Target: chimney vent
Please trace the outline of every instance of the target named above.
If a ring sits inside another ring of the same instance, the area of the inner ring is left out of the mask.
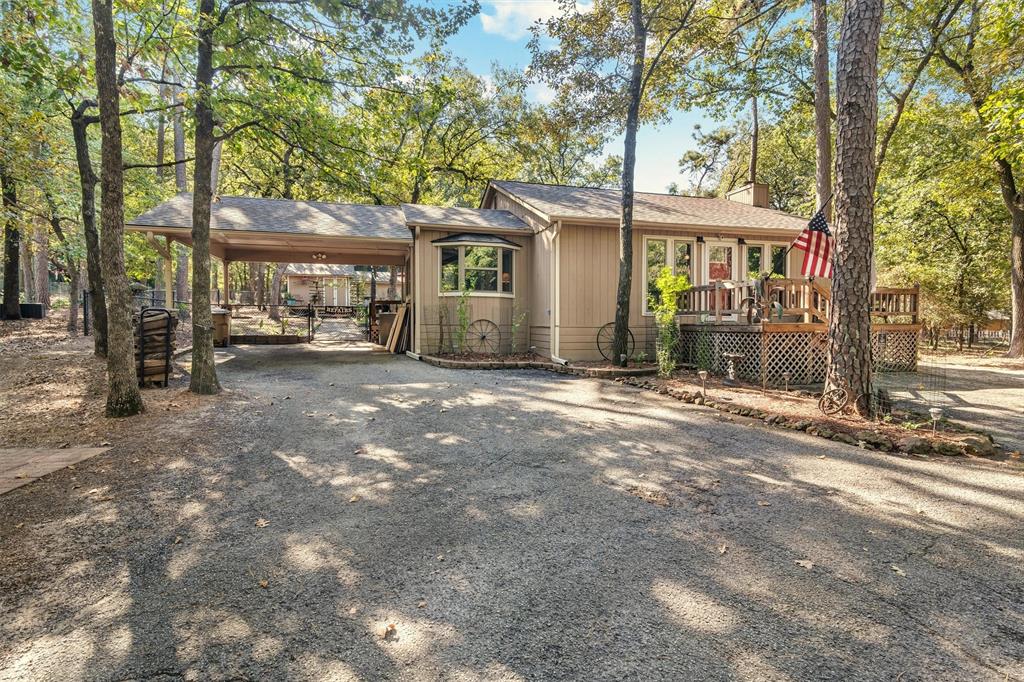
[[[769,189],[767,184],[754,182],[746,184],[731,191],[726,194],[727,199],[741,203],[758,207],[769,208]]]

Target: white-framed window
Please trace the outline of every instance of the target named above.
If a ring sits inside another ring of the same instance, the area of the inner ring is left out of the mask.
[[[690,238],[681,238],[653,235],[645,235],[643,242],[644,251],[643,258],[643,287],[644,294],[643,310],[645,315],[652,315],[649,304],[652,298],[656,301],[660,293],[656,283],[657,278],[664,267],[670,266],[674,275],[685,274],[693,284],[693,258],[695,241]]]
[[[467,290],[471,295],[490,296],[514,296],[514,249],[481,244],[477,245],[440,245],[439,282],[439,296],[458,295]]]
[[[788,260],[787,255],[788,245],[776,243],[752,243],[748,242],[745,249],[746,253],[745,267],[743,275],[746,279],[757,279],[764,274],[768,274],[783,278],[788,276]]]

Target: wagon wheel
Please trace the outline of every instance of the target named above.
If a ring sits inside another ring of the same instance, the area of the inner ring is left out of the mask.
[[[833,388],[823,393],[818,403],[819,410],[826,415],[834,415],[840,413],[847,406],[850,396],[848,391],[844,388]]]
[[[614,323],[607,323],[599,329],[597,336],[597,341],[598,349],[604,359],[610,362],[613,362]],[[627,357],[632,357],[635,349],[635,340],[631,331],[627,329]]]
[[[467,350],[479,354],[495,354],[499,351],[500,339],[500,332],[498,326],[490,320],[480,319],[471,323],[467,329],[466,342]]]

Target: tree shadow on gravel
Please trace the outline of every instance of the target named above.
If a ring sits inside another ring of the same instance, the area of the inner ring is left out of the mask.
[[[2,584],[7,644],[0,648],[0,675],[46,678],[45,654],[58,655],[74,678],[391,679],[395,678],[532,679],[953,679],[1024,676],[1019,473],[996,467],[927,462],[871,453],[793,433],[726,421],[720,415],[607,382],[531,372],[452,372],[393,357],[356,358],[323,351],[278,357],[244,351],[222,370],[225,382],[245,392],[215,417],[191,424],[185,455],[149,453],[152,469],[111,493],[102,506],[38,512],[48,545],[27,582]],[[18,511],[6,495],[0,502],[6,524]],[[27,539],[0,538],[0,547]]]

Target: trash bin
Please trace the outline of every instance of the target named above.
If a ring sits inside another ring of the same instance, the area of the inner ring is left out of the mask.
[[[215,347],[227,347],[230,343],[230,311],[222,308],[214,308],[211,310],[213,322],[213,342]]]

